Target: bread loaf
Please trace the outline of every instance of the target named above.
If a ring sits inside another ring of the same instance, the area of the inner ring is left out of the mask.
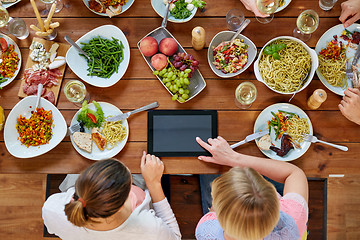
[[[79,148],[84,150],[90,153],[91,153],[92,149],[92,137],[90,133],[76,132],[73,135],[73,139],[75,143]]]

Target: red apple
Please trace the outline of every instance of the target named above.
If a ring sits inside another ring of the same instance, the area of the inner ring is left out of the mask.
[[[159,44],[159,51],[168,56],[171,56],[176,53],[178,49],[178,45],[176,41],[172,38],[165,38],[161,40]]]
[[[148,36],[149,37],[145,37],[140,43],[140,49],[143,54],[144,55],[148,57],[149,57],[157,53],[158,51],[158,44],[155,38]]]
[[[160,70],[164,69],[167,65],[168,64],[167,57],[163,54],[159,53],[155,55],[151,58],[151,64],[155,69],[160,71]]]

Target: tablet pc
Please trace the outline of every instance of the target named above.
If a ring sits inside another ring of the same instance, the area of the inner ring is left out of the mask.
[[[148,114],[147,143],[147,152],[160,157],[168,156],[175,157],[195,156],[196,157],[202,155],[210,156],[210,153],[205,150],[196,142],[195,138],[199,137],[206,142],[208,138],[216,138],[218,135],[218,119],[216,110],[150,110]]]

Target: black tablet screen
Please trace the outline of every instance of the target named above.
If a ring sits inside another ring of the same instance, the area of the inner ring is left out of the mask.
[[[195,140],[196,137],[201,137],[205,142],[209,138],[217,137],[217,115],[216,111],[206,110],[157,110],[149,112],[148,127],[148,152],[160,156],[189,156],[210,155]]]

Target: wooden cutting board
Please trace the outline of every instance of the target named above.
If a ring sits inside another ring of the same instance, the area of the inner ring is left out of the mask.
[[[61,83],[64,75],[65,69],[66,64],[65,64],[59,68],[60,72],[62,73],[62,77],[59,77],[58,80],[59,84],[58,85],[54,85],[50,88],[46,87],[46,91],[45,95],[48,91],[53,91],[55,96],[55,105],[56,105],[61,87]],[[59,48],[57,50],[57,55],[55,56],[61,56],[65,57],[67,52],[70,47],[70,45],[61,43],[57,43],[59,44]],[[53,43],[55,43],[54,41],[50,41],[40,38],[34,37],[32,42],[36,41],[39,42],[43,44],[47,52],[49,51]],[[23,98],[24,97],[29,96],[23,92],[23,86],[25,81],[22,77],[21,83],[20,90],[19,88],[18,96]],[[31,67],[38,62],[31,61],[33,60],[30,57],[31,50],[25,66],[25,69],[31,68]]]

